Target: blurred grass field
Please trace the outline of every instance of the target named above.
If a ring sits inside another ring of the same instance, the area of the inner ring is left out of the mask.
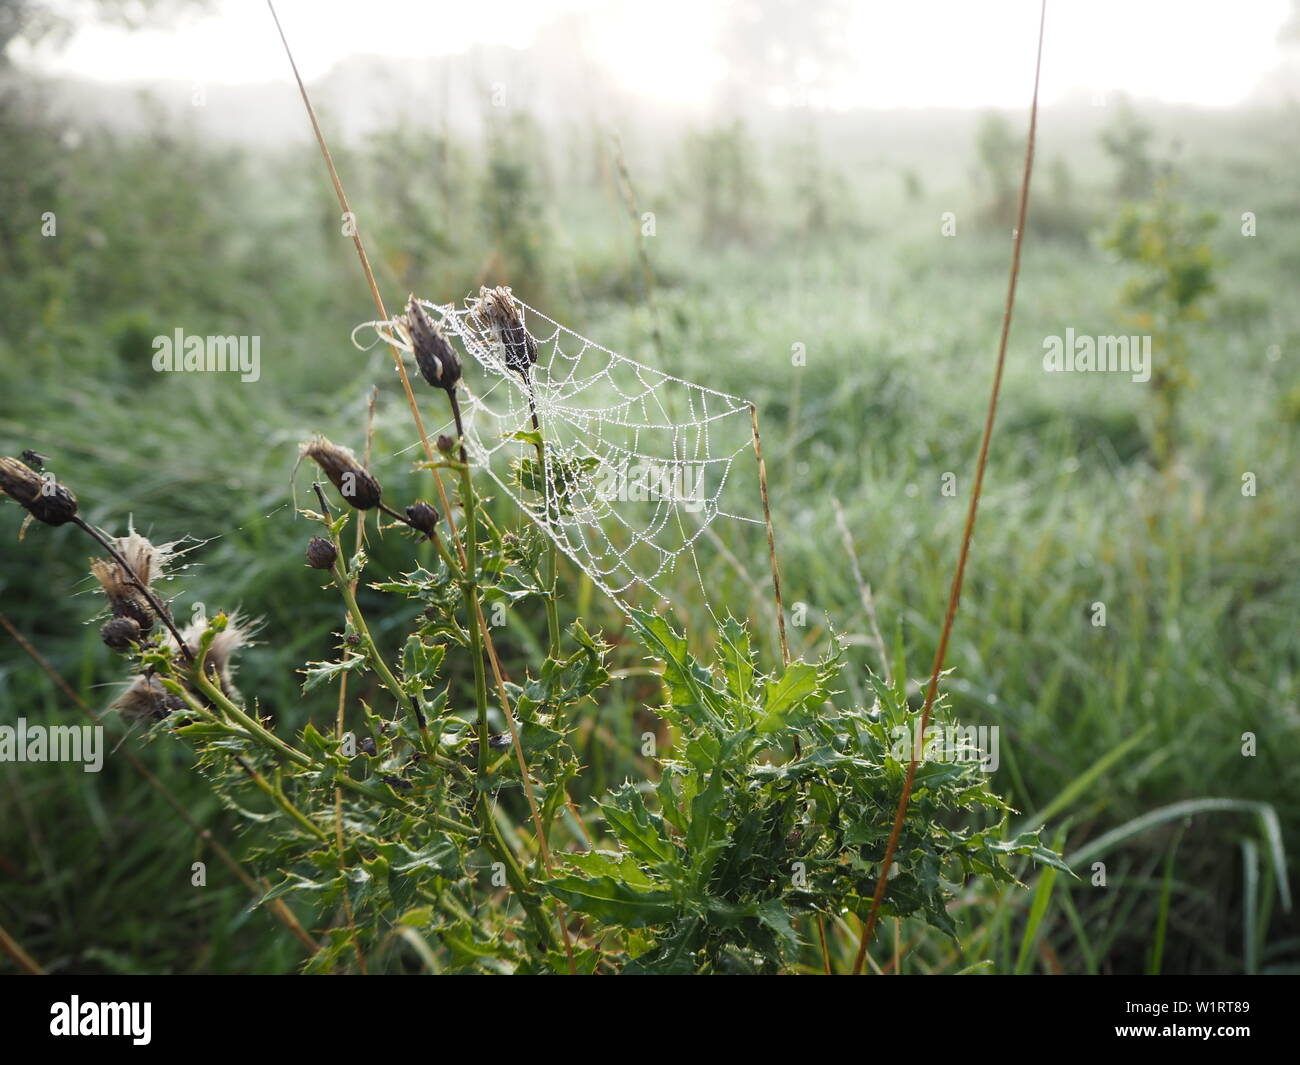
[[[1216,292],[1187,340],[1194,382],[1181,407],[1182,441],[1175,473],[1158,471],[1149,445],[1150,391],[1120,375],[1045,375],[1043,336],[1126,333],[1117,296],[1132,270],[1101,247],[1122,204],[1092,116],[1045,113],[1006,380],[968,578],[948,659],[950,701],[961,722],[1002,727],[996,789],[1070,855],[1128,825],[1103,855],[1108,886],[1062,878],[991,898],[973,883],[959,905],[960,943],[903,928],[908,971],[1175,972],[1296,971],[1300,937],[1270,856],[1300,853],[1300,725],[1297,708],[1300,559],[1295,463],[1300,420],[1300,203],[1283,179],[1300,160],[1294,113],[1146,114],[1187,206],[1215,212]],[[913,678],[928,670],[951,580],[1000,324],[1010,242],[978,160],[977,115],[956,136],[926,136],[925,114],[906,145],[855,158],[818,154],[832,138],[805,130],[775,140],[732,125],[697,131],[668,144],[624,138],[635,213],[654,211],[650,298],[616,153],[600,129],[571,130],[567,152],[521,114],[466,143],[407,126],[335,151],[389,307],[408,294],[457,301],[482,281],[510,283],[528,303],[614,350],[758,404],[787,602],[807,607],[793,649],[819,653],[833,632],[848,637],[850,695],[866,699],[865,671],[878,664],[834,509],[841,505],[888,642],[900,641]],[[293,518],[288,484],[298,442],[315,431],[360,448],[371,386],[378,386],[373,464],[396,497],[421,494],[410,451],[415,433],[387,353],[355,349],[349,333],[374,313],[319,159],[306,143],[262,153],[204,144],[174,121],[138,138],[89,128],[71,137],[31,93],[3,99],[0,451],[41,451],[99,526],[198,541],[175,588],[178,614],[240,606],[277,635],[245,656],[238,681],[285,729],[334,718],[334,693],[299,694],[296,668],[327,653],[338,613],[301,562],[304,525]],[[94,776],[75,766],[0,766],[0,921],[51,971],[283,972],[295,968],[302,951],[214,864],[206,889],[189,887],[189,867],[207,851],[121,759]],[[96,710],[112,701],[118,666],[98,639],[84,546],[67,532],[35,528],[19,543],[19,508],[0,506],[0,609]],[[657,692],[630,645],[616,659],[630,673],[580,727],[587,787],[598,790],[634,771],[638,717]],[[153,373],[151,339],[174,331],[261,336],[262,379]],[[764,541],[731,534],[705,576],[713,606],[752,620],[776,654]],[[203,824],[240,854],[256,850],[256,833],[208,794],[179,746],[155,743],[142,756]],[[77,712],[7,636],[0,640],[2,718],[71,723]],[[622,615],[582,581],[565,608],[617,637]],[[710,641],[711,619],[685,575],[671,597],[698,647]],[[533,647],[541,619],[517,611],[499,642],[509,665]],[[1148,825],[1134,820],[1175,803],[1212,798],[1268,805],[1198,809]],[[410,544],[395,535],[373,545],[379,566],[410,568]],[[394,604],[370,594],[380,637],[404,631]],[[141,737],[112,721],[112,742],[135,748]],[[40,236],[41,212],[56,212],[58,237]],[[1241,236],[1241,212],[1255,212],[1258,235]],[[957,235],[940,235],[943,212],[956,213]],[[944,473],[957,475],[957,496],[940,494]],[[1106,603],[1106,627],[1091,624],[1093,603]],[[1242,495],[1243,473],[1256,474],[1258,495]]]

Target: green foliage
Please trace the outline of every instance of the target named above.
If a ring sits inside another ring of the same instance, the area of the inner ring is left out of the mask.
[[[1159,806],[1212,795],[1274,803],[1290,856],[1300,845],[1300,767],[1291,755],[1300,661],[1292,620],[1300,609],[1294,539],[1300,496],[1287,491],[1300,411],[1300,304],[1275,297],[1300,271],[1293,193],[1275,179],[1295,162],[1282,118],[1150,114],[1161,138],[1183,135],[1194,158],[1178,197],[1190,204],[1241,204],[1259,212],[1261,238],[1241,241],[1214,279],[1241,312],[1188,322],[1183,338],[1201,386],[1180,396],[1180,456],[1197,475],[1171,507],[1144,458],[1149,394],[1082,378],[1054,393],[1033,359],[1011,360],[970,578],[953,643],[948,696],[963,723],[1001,724],[1006,742],[994,789],[1022,811],[1043,810],[1091,765],[1106,768],[1053,813],[1073,852]],[[283,521],[287,471],[304,432],[345,423],[362,439],[371,384],[378,381],[375,455],[407,449],[409,417],[387,354],[359,355],[345,337],[370,306],[311,139],[249,151],[201,141],[176,120],[137,135],[107,135],[8,97],[1,156],[0,437],[50,455],[97,524],[209,541],[168,591],[185,617],[194,601],[239,605],[267,623],[237,678],[281,737],[296,738],[309,720],[332,738],[338,690],[329,680],[300,695],[304,661],[342,662],[338,597],[306,594],[301,522]],[[1006,234],[961,227],[962,239],[935,244],[935,211],[982,205],[948,136],[920,112],[907,118],[908,137],[862,139],[825,131],[826,163],[853,175],[846,222],[799,249],[701,248],[663,220],[654,249],[664,369],[754,399],[761,411],[783,576],[813,608],[794,641],[821,648],[827,624],[847,633],[844,697],[870,705],[875,651],[861,639],[860,599],[836,531],[834,501],[841,503],[888,636],[896,618],[909,660],[933,656],[934,616],[947,594],[958,509],[927,490],[936,468],[960,470],[974,449],[982,399],[963,386],[1005,295]],[[141,726],[108,718],[106,769],[0,767],[12,817],[0,819],[0,847],[15,868],[0,892],[6,926],[51,969],[87,972],[276,972],[300,965],[303,946],[264,912],[125,762]],[[453,209],[443,218],[435,140],[346,147],[321,113],[386,299],[411,291],[459,299],[485,264],[479,144],[451,133]],[[646,358],[647,320],[621,211],[591,168],[560,181],[548,206],[576,285],[555,285],[555,255],[542,262],[547,311],[618,351]],[[16,539],[17,519],[3,506],[2,610],[94,709],[111,701],[122,670],[84,621],[86,542],[63,532]],[[1037,936],[1065,972],[1141,971],[1159,919],[1165,829],[1119,842],[1105,857],[1117,891],[1058,876]],[[558,610],[610,635],[609,667],[620,678],[577,709],[565,735],[584,768],[570,790],[584,817],[624,779],[652,780],[656,768],[638,754],[658,693],[620,614],[578,578],[567,585]],[[1251,820],[1187,811],[1192,824],[1178,849],[1162,970],[1232,972],[1244,968],[1241,839]],[[1059,186],[1040,164],[1035,173],[1016,337],[1059,332],[1066,309],[1081,332],[1113,333],[1116,266],[1098,249],[1045,242],[1039,210]],[[906,971],[1014,970],[1030,899],[1019,889],[987,890],[973,881],[951,912],[961,943],[905,919]],[[435,549],[373,528],[358,598],[393,669],[421,612],[458,588],[428,586]],[[263,380],[256,386],[155,374],[139,364],[139,340],[183,325],[189,331],[263,335]],[[166,743],[140,755],[206,830],[242,858],[265,845],[270,826],[220,807],[182,744]],[[510,568],[482,598],[512,604],[497,641],[507,677],[522,677],[545,660],[541,607]],[[1067,154],[1077,209],[1102,228],[1114,222],[1113,171],[1056,122],[1041,127],[1039,164]],[[740,615],[768,618],[765,546],[713,525],[737,560],[708,571],[710,593]],[[68,723],[67,698],[0,632],[0,703],[33,722]],[[694,214],[707,190],[669,183],[657,164],[680,157],[676,132],[659,141],[628,128],[642,199]],[[1261,903],[1252,935],[1263,972],[1295,966],[1294,916]],[[778,149],[763,172],[775,237],[803,226],[804,205],[788,194],[797,158]],[[364,738],[361,698],[392,720],[400,711],[360,663],[348,671],[348,729]],[[497,942],[465,924],[439,934],[459,963],[501,967]],[[713,620],[691,596],[695,574],[677,572],[668,595],[703,656]],[[414,926],[392,927],[370,970],[423,968]],[[451,688],[459,720],[472,703],[466,656],[449,632],[438,684]],[[428,487],[397,460],[384,473],[386,498],[428,497]],[[596,158],[601,141],[578,122],[548,139]],[[500,814],[527,828],[528,812],[516,780],[498,793]],[[920,209],[906,209],[894,159],[925,178]],[[788,344],[796,338],[810,354],[792,396]],[[186,873],[193,860],[209,861],[209,886],[189,889]],[[1235,474],[1257,472],[1261,499],[1242,500]],[[47,208],[59,213],[59,238],[44,239],[36,222]],[[381,589],[408,573],[431,598]],[[1106,600],[1110,627],[1091,629],[1085,607]],[[405,244],[397,203],[421,209]],[[505,531],[518,522],[497,499],[485,507]],[[1258,757],[1241,757],[1239,737],[1258,733]],[[560,813],[556,851],[577,844]],[[307,921],[307,893],[285,896]]]
[[[517,113],[489,122],[483,174],[479,182],[479,208],[495,260],[487,276],[494,283],[507,283],[516,278],[533,279],[542,276],[543,257],[547,239],[547,229],[542,197],[546,176],[542,134],[536,123],[525,113]]]
[[[1002,229],[1015,224],[1018,182],[1024,154],[1023,144],[1014,132],[1005,116],[997,112],[989,112],[981,119],[976,134],[976,155],[975,180],[985,196],[984,217]]]
[[[1177,413],[1182,393],[1195,382],[1187,360],[1186,329],[1205,318],[1204,300],[1215,291],[1213,251],[1207,240],[1218,218],[1212,212],[1194,212],[1172,197],[1168,181],[1159,184],[1155,198],[1148,203],[1124,207],[1104,245],[1123,261],[1137,267],[1140,273],[1125,283],[1120,298],[1133,326],[1152,335],[1153,361],[1151,384],[1158,401],[1152,434],[1154,447],[1161,466],[1167,465],[1176,447]]]
[[[1154,137],[1154,130],[1140,119],[1127,101],[1121,101],[1113,119],[1100,135],[1101,145],[1116,166],[1115,191],[1123,199],[1134,200],[1144,198],[1151,193],[1156,177],[1157,167],[1150,150],[1150,144]]]
[[[685,640],[662,617],[633,611],[633,625],[651,657],[662,665],[666,698],[659,712],[675,730],[674,757],[664,761],[659,781],[617,787],[599,806],[619,849],[566,858],[567,873],[547,884],[556,897],[593,919],[623,928],[628,973],[776,972],[799,957],[798,918],[816,913],[832,920],[848,911],[864,917],[876,884],[907,763],[894,757],[898,734],[915,722],[901,691],[879,683],[872,708],[835,706],[833,686],[843,664],[836,655],[816,663],[796,661],[776,676],[760,673],[746,628],[731,618],[721,628],[718,664],[710,671],[688,653]],[[913,916],[955,935],[946,905],[970,874],[1010,883],[1009,856],[1026,854],[1061,867],[1060,860],[1038,844],[1036,833],[1005,839],[1005,809],[970,762],[926,762],[921,765],[885,900],[886,914]]]
[[[743,122],[737,120],[691,132],[684,144],[684,183],[698,203],[700,243],[713,246],[748,242],[756,237],[759,224],[758,211],[765,195],[756,148]]]
[[[480,599],[549,599],[557,590],[539,578],[536,535],[502,537],[490,519],[480,523],[469,468],[462,468],[463,535],[476,537],[459,560],[440,543],[440,563],[373,584],[376,590],[423,604],[393,666],[376,643],[354,592],[369,566],[364,549],[345,562],[342,539],[352,515],[312,514],[337,552],[330,574],[348,616],[333,658],[306,665],[303,693],[328,685],[378,685],[379,694],[361,701],[361,727],[344,733],[344,695],[332,735],[309,721],[288,742],[230,685],[229,650],[244,641],[224,612],[184,633],[184,645],[142,637],[130,650],[138,683],[159,683],[173,701],[154,708],[153,737],[168,733],[193,747],[197,766],[229,809],[261,830],[250,860],[274,882],[262,905],[289,898],[309,908],[315,927],[342,913],[305,971],[325,971],[385,955],[394,936],[414,933],[442,971],[541,972],[598,968],[633,973],[776,972],[797,964],[808,942],[799,935],[800,917],[864,916],[881,868],[910,749],[896,740],[915,719],[902,689],[879,684],[873,707],[835,707],[840,656],[791,663],[777,674],[762,674],[747,629],[732,618],[720,627],[717,667],[704,668],[664,617],[632,610],[631,626],[662,674],[665,698],[656,711],[675,733],[672,752],[640,786],[626,781],[598,799],[597,810],[619,850],[594,848],[551,861],[557,816],[573,809],[568,787],[581,772],[570,738],[579,709],[610,683],[606,644],[577,621],[521,683],[498,682],[501,703],[488,705]],[[968,876],[1014,884],[1009,859],[1022,855],[1065,868],[1030,832],[1008,840],[1005,808],[970,761],[933,761],[923,758],[884,903],[886,914],[914,918],[956,936],[947,908]],[[520,846],[521,824],[503,833],[498,803],[522,790],[540,860]],[[475,679],[472,708],[444,673],[449,655],[471,657]],[[578,927],[547,896],[585,919]]]

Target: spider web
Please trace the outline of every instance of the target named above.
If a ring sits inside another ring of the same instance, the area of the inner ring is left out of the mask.
[[[469,456],[598,588],[624,607],[643,590],[670,602],[669,580],[685,563],[709,599],[697,548],[705,538],[735,565],[739,565],[713,526],[721,520],[761,526],[749,402],[634,361],[580,335],[515,298],[514,306],[536,347],[537,361],[527,379],[509,369],[501,340],[478,313],[472,296],[462,307],[417,301],[485,372],[477,381],[466,371],[460,391]],[[386,342],[411,350],[393,322],[372,324]],[[540,463],[532,436],[535,413],[544,443]],[[750,460],[736,468],[736,459],[747,452]]]

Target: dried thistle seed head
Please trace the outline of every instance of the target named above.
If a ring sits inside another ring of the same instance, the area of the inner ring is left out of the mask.
[[[406,515],[412,527],[427,535],[431,535],[439,518],[438,511],[425,501],[417,501],[406,508]]]
[[[110,709],[116,710],[125,717],[162,719],[174,711],[184,707],[184,699],[166,690],[158,678],[152,674],[138,674],[119,697],[111,704]]]
[[[91,564],[91,573],[103,590],[115,617],[133,619],[143,632],[148,632],[155,624],[155,615],[147,601],[115,561],[108,559],[94,559]]]
[[[149,588],[164,575],[166,567],[175,555],[176,542],[172,542],[156,545],[136,532],[132,526],[127,536],[116,539],[114,546],[127,564],[139,583]]]
[[[337,558],[337,549],[332,541],[323,537],[313,537],[307,545],[305,554],[307,565],[314,569],[327,570],[332,568]]]
[[[409,297],[404,319],[411,341],[417,365],[423,377],[430,385],[450,391],[455,389],[461,378],[462,367],[460,358],[441,330],[433,323],[413,295]]]
[[[321,435],[303,446],[301,457],[312,459],[350,505],[360,510],[372,509],[381,502],[381,486],[371,473],[363,467],[351,450],[334,444]]]
[[[104,643],[112,650],[122,652],[129,650],[132,643],[139,642],[142,636],[142,629],[139,623],[133,617],[119,616],[111,619],[101,627],[101,637]]]
[[[78,504],[74,494],[48,474],[39,474],[24,463],[11,457],[0,457],[0,491],[22,505],[34,518],[52,526],[60,526],[76,518]]]
[[[508,368],[526,380],[532,367],[537,361],[537,351],[535,342],[527,330],[518,311],[516,302],[509,287],[501,286],[491,289],[484,286],[480,290],[480,296],[476,308],[476,312],[493,334],[503,350],[505,362]]]
[[[453,451],[455,447],[455,442],[452,437],[446,434],[440,434],[436,440],[436,446],[438,451],[445,455],[450,455]]]
[[[166,567],[175,554],[175,542],[156,545],[137,533],[131,526],[127,536],[116,538],[112,545],[126,564],[126,570],[113,559],[92,560],[91,572],[104,592],[114,616],[135,619],[143,632],[148,632],[155,624],[155,613],[139,586],[148,589],[165,574]]]

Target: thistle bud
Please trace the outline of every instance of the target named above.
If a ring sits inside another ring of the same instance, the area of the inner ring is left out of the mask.
[[[141,626],[133,617],[119,616],[111,619],[101,627],[101,637],[104,643],[111,649],[118,652],[124,652],[129,650],[131,643],[140,641],[142,634]]]
[[[452,437],[446,434],[440,434],[436,440],[436,447],[439,452],[445,455],[451,455],[455,447],[455,442]]]
[[[318,437],[303,447],[302,456],[313,459],[349,505],[360,510],[369,510],[379,505],[381,498],[381,487],[372,474],[364,468],[349,449],[335,445],[323,437]]]
[[[516,307],[516,302],[509,287],[501,286],[493,289],[481,287],[476,311],[502,347],[507,368],[526,380],[532,367],[537,361],[538,356],[535,342],[525,326]]]
[[[438,512],[429,504],[423,501],[418,501],[406,508],[406,515],[411,526],[427,536],[432,534],[439,518]]]
[[[441,330],[431,320],[412,295],[408,301],[405,318],[417,365],[423,377],[430,385],[450,391],[455,389],[461,378],[462,370],[461,362],[456,352]]]
[[[71,521],[76,517],[78,505],[74,494],[47,474],[38,474],[25,464],[10,457],[2,457],[0,461],[0,492],[12,498],[25,508],[32,516],[48,525],[59,526]]]
[[[332,541],[323,537],[313,537],[308,543],[305,553],[307,565],[314,569],[325,570],[332,569],[337,558],[337,549]]]

